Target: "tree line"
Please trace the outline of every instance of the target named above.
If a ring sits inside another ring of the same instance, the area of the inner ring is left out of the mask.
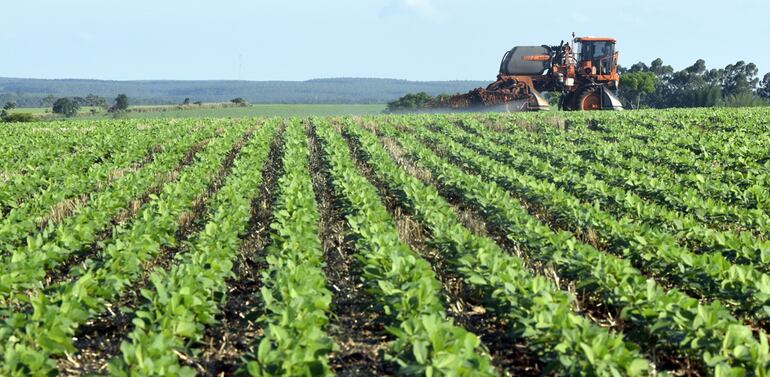
[[[78,114],[82,107],[91,107],[90,111],[92,115],[97,113],[99,108],[110,113],[117,114],[128,111],[129,103],[127,95],[121,94],[116,97],[112,106],[109,106],[107,100],[103,97],[90,94],[85,97],[65,97],[57,98],[53,96],[48,96],[43,99],[43,103],[46,107],[50,107],[51,113],[72,117]],[[0,112],[0,121],[7,122],[31,122],[37,120],[33,113],[17,112],[11,113],[10,111],[17,108],[17,103],[13,101],[7,101]],[[228,102],[229,106],[245,107],[250,105],[243,97],[235,97]],[[179,106],[196,106],[201,107],[205,105],[202,101],[198,101],[192,102],[188,96]],[[151,107],[142,112],[158,111]],[[135,108],[130,111],[136,111]]]
[[[71,117],[77,114],[81,107],[85,106],[100,107],[111,113],[119,113],[128,109],[129,103],[127,95],[123,94],[119,94],[115,99],[112,106],[108,106],[105,98],[93,95],[89,95],[86,97],[64,97],[54,100],[51,107],[53,113],[63,115],[67,117]]]
[[[117,114],[126,111],[129,105],[129,100],[126,94],[119,94],[115,99],[111,107],[105,98],[91,94],[85,97],[65,97],[57,98],[53,96],[48,96],[44,98],[42,103],[47,107],[51,107],[52,113],[71,117],[76,115],[82,107],[86,106],[98,108],[102,108],[110,113]],[[30,122],[35,120],[34,114],[29,113],[11,113],[10,110],[16,109],[17,105],[14,101],[7,101],[0,113],[0,121],[7,122]],[[97,111],[92,108],[92,112]]]
[[[764,106],[770,103],[770,73],[766,73],[760,81],[758,68],[754,63],[742,61],[719,68],[707,69],[704,59],[698,59],[694,64],[676,72],[671,66],[663,63],[661,58],[653,60],[649,65],[642,62],[637,63],[628,68],[619,67],[621,78],[619,96],[623,101],[626,108],[708,107],[721,106]]]

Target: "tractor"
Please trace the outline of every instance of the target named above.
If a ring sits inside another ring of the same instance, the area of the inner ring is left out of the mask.
[[[498,108],[504,111],[529,111],[548,110],[551,106],[541,92],[560,93],[559,109],[576,111],[593,110],[622,110],[622,104],[614,92],[618,89],[620,77],[617,72],[618,53],[615,49],[616,40],[612,38],[596,37],[575,37],[573,32],[573,40],[571,44],[563,41],[557,46],[518,46],[505,53],[502,59],[497,80],[486,87],[473,90],[465,94],[459,94],[449,97],[439,97],[431,104],[431,108],[464,111]]]

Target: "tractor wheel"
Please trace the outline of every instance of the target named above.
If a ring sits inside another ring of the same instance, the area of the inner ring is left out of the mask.
[[[600,110],[602,101],[601,96],[602,94],[600,88],[597,86],[592,86],[584,89],[576,99],[577,99],[573,107],[576,111],[581,111]]]

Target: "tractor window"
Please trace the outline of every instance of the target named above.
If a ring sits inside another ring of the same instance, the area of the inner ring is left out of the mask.
[[[581,60],[597,60],[608,56],[612,56],[614,52],[614,43],[607,41],[584,41],[579,45],[580,49],[579,52]]]
[[[593,66],[598,68],[601,61],[602,74],[608,74],[613,64],[612,58],[614,54],[614,43],[609,41],[583,41],[580,45],[579,55],[581,61],[591,60]]]
[[[612,56],[614,52],[614,44],[610,42],[594,42],[593,59],[599,59],[605,57]]]

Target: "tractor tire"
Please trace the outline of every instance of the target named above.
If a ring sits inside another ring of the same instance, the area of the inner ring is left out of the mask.
[[[602,110],[602,94],[599,86],[589,86],[582,90],[579,95],[576,96],[572,108],[577,111],[583,111]]]

